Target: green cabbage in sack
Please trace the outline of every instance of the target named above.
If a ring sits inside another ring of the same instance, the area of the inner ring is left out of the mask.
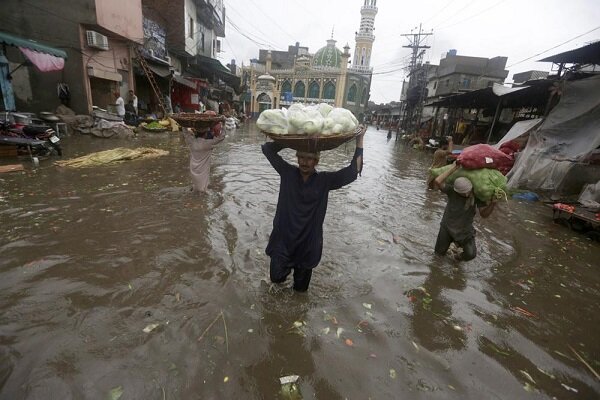
[[[445,183],[452,185],[457,177],[465,177],[469,179],[473,186],[474,195],[480,200],[487,203],[493,199],[501,199],[506,197],[506,190],[507,178],[501,173],[494,169],[484,169],[468,170],[461,168],[452,174],[446,179]],[[440,168],[429,169],[433,176],[437,177],[454,166],[448,165]]]

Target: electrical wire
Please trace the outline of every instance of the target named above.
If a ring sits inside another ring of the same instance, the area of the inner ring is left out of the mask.
[[[453,14],[441,22],[434,26],[434,29],[450,20],[456,15],[468,7],[476,2],[476,0],[473,0],[469,2],[468,3]]]
[[[522,63],[531,59],[539,56],[551,50],[553,50],[563,45],[568,43],[581,37],[597,30],[600,29],[600,26],[597,26],[597,27],[576,36],[570,39],[552,47],[534,55],[517,62],[510,65],[505,68],[509,68]]]
[[[490,10],[507,1],[508,0],[501,0],[489,7],[471,16],[459,21],[453,23],[449,25],[438,28],[437,27],[438,32],[440,30],[444,30],[449,28],[463,23],[486,12]]]

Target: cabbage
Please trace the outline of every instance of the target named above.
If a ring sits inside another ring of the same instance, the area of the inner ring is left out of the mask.
[[[257,121],[257,125],[260,129],[270,133],[281,134],[288,134],[288,127],[287,110],[271,109],[273,110],[266,110],[261,113]]]
[[[335,108],[325,103],[314,105],[305,106],[299,103],[295,103],[290,106],[288,110],[284,108],[280,110],[267,110],[262,112],[257,122],[258,127],[265,131],[280,134],[318,135],[316,134],[327,135],[345,133],[354,131],[358,125],[358,121],[350,111],[342,108]]]
[[[318,106],[318,109],[321,114],[324,118],[328,116],[328,115],[333,109],[333,107],[328,104],[324,103],[320,103]]]

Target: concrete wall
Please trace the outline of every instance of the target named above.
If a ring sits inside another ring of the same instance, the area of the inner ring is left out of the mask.
[[[142,12],[141,0],[96,0],[95,6],[96,8],[96,21],[98,25],[107,30],[131,40],[141,43],[143,39]]]

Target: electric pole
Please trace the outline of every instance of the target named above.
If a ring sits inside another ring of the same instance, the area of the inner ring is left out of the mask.
[[[423,44],[427,37],[434,34],[431,32],[423,32],[421,24],[417,33],[400,34],[408,39],[410,44],[403,47],[412,49],[411,61],[409,68],[409,83],[403,119],[403,127],[409,131],[414,131],[420,123],[427,84],[427,70],[423,67],[422,62],[425,51],[429,46]]]

